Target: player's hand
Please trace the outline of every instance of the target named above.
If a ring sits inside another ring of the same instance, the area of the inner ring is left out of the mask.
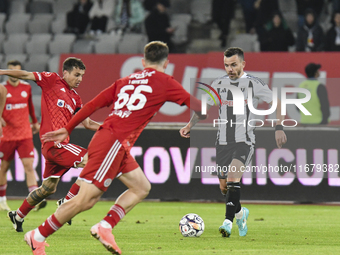
[[[2,117],[1,119],[1,126],[4,127],[8,124],[6,122]]]
[[[33,134],[37,134],[39,132],[40,128],[40,124],[37,122],[38,123],[33,123],[31,127],[32,128],[32,132]]]
[[[180,131],[179,131],[181,136],[185,138],[190,138],[190,128],[188,125],[180,129]]]
[[[53,142],[60,143],[64,141],[69,135],[68,131],[64,128],[61,128],[61,129],[54,131],[48,132],[43,135],[42,134],[42,139],[45,143],[48,142]]]
[[[282,130],[276,130],[275,133],[275,137],[276,143],[278,148],[282,148],[283,145],[287,142],[287,138],[285,132]]]

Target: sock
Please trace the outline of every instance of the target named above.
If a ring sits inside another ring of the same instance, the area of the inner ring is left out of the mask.
[[[65,198],[67,200],[69,200],[78,194],[80,187],[80,186],[75,183],[74,183],[67,194]]]
[[[243,216],[243,210],[241,210],[241,205],[239,202],[239,204],[236,208],[235,213],[236,211],[235,216],[236,219],[241,219]]]
[[[0,196],[0,202],[4,201],[8,201],[7,200],[6,196]]]
[[[114,227],[125,215],[126,214],[125,211],[120,205],[116,204],[110,208],[110,210],[107,215],[103,220],[110,224],[113,229]],[[105,227],[104,225],[103,227]]]
[[[227,190],[226,203],[226,213],[225,218],[231,221],[232,223],[235,216],[236,209],[238,205],[239,203],[240,205],[240,183],[238,182],[227,182],[228,192]]]
[[[36,206],[31,206],[27,201],[27,200],[26,198],[20,207],[16,212],[17,213],[16,218],[18,221],[22,221],[22,219],[26,217],[26,215]]]
[[[48,217],[44,223],[38,227],[38,229],[41,235],[46,238],[50,235],[57,231],[62,226],[56,218],[54,214],[53,214],[49,217]]]
[[[38,228],[37,228],[33,231],[35,231],[34,233],[34,237],[33,237],[36,241],[40,242],[44,242],[46,238],[41,234]]]
[[[39,187],[36,185],[31,185],[33,186],[29,186],[28,189],[29,193],[30,193],[37,188]]]
[[[5,197],[6,195],[7,184],[3,184],[5,185],[0,185],[0,197]]]

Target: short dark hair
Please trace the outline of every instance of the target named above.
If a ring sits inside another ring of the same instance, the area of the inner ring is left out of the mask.
[[[11,65],[16,66],[20,65],[22,68],[22,65],[20,61],[16,60],[11,60],[7,62],[7,66]]]
[[[224,56],[228,58],[234,56],[234,55],[238,55],[238,56],[243,62],[244,58],[244,53],[242,49],[238,47],[232,47],[228,48],[224,53]]]
[[[144,55],[145,61],[152,63],[159,64],[163,61],[167,59],[169,53],[169,49],[166,43],[159,41],[153,41],[149,43],[144,47]]]
[[[79,68],[81,70],[85,70],[86,68],[84,64],[81,59],[80,59],[73,57],[68,57],[63,63],[63,71],[65,71],[72,72],[73,68]]]

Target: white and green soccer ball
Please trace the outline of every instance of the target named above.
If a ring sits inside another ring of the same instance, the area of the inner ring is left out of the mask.
[[[198,215],[194,213],[189,213],[182,217],[182,218],[179,223],[179,229],[181,233],[184,237],[197,237],[201,236],[204,231],[204,227],[205,227],[203,219]]]

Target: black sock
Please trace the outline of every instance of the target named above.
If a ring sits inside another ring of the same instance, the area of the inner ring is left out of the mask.
[[[233,222],[234,216],[235,218],[235,213],[240,211],[241,204],[240,203],[240,182],[227,182],[227,187],[228,189],[226,199],[226,213],[225,218]]]

